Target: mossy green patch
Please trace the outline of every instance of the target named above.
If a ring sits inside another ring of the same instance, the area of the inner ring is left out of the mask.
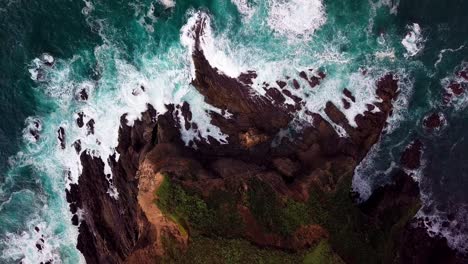
[[[247,241],[241,240],[243,232],[243,222],[237,210],[237,204],[242,204],[248,207],[265,232],[270,232],[285,236],[291,235],[301,226],[311,224],[322,225],[329,233],[329,239],[322,242],[309,253],[304,260],[305,263],[342,263],[341,260],[351,263],[391,263],[396,257],[396,241],[406,223],[412,218],[419,208],[418,203],[410,208],[390,208],[383,221],[370,218],[357,207],[350,194],[351,174],[342,177],[334,193],[323,192],[316,188],[311,189],[308,203],[298,202],[278,195],[268,184],[256,179],[250,180],[247,193],[242,194],[220,190],[212,192],[210,196],[204,199],[195,193],[191,193],[166,177],[157,193],[157,204],[165,214],[170,215],[180,226],[189,231],[191,236],[188,251],[184,256],[193,263],[290,263],[300,263],[303,259],[298,257],[303,253],[291,254],[271,249],[258,249]],[[179,258],[176,263],[186,263]]]
[[[347,175],[338,185],[335,192],[330,194],[324,193],[319,190],[312,190],[308,204],[308,208],[313,212],[312,217],[315,223],[319,224],[326,228],[329,232],[329,243],[333,250],[343,258],[346,262],[355,263],[388,263],[393,261],[396,255],[395,242],[404,226],[415,214],[419,207],[419,203],[410,208],[390,208],[383,220],[385,221],[373,219],[364,213],[357,207],[350,194],[350,190],[352,177]]]
[[[265,229],[264,231],[276,233],[285,236],[292,234],[295,231],[302,225],[309,224],[311,219],[309,213],[310,211],[306,204],[297,202],[291,199],[281,200],[270,186],[256,179],[252,179],[250,182],[248,194],[248,206],[255,218]]]
[[[309,253],[305,255],[303,262],[305,264],[344,264],[343,260],[338,256],[334,253],[329,244],[327,240],[323,240]]]
[[[221,263],[226,264],[236,264],[240,263],[259,264],[294,264],[301,263],[305,253],[288,253],[283,251],[271,249],[263,249],[259,248],[245,240],[239,239],[211,238],[200,236],[194,236],[191,241],[189,247],[185,253],[176,255],[171,259],[166,258],[165,263],[179,263],[202,264],[217,264]]]
[[[224,199],[209,199],[211,203],[206,202],[196,194],[190,194],[177,184],[171,181],[169,177],[165,176],[163,181],[156,193],[157,197],[156,203],[163,213],[168,215],[183,227],[188,229],[191,232],[200,232],[207,235],[234,236],[240,233],[243,227],[242,221],[235,207],[234,199],[230,199],[228,194],[218,196]]]

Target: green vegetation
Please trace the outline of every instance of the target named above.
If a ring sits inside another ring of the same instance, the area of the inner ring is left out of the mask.
[[[257,264],[296,264],[302,262],[304,255],[303,253],[298,253],[294,254],[272,249],[261,249],[244,240],[239,239],[210,238],[199,236],[194,236],[185,254],[176,254],[170,259],[166,259],[163,263],[179,263],[202,264],[217,264],[221,263],[226,264],[236,264],[240,263]]]
[[[309,209],[306,204],[297,202],[290,199],[282,202],[270,186],[255,179],[251,179],[248,195],[248,206],[257,220],[265,229],[264,231],[273,232],[285,236],[292,234],[295,231],[302,225],[310,223]]]
[[[175,220],[178,224],[191,232],[197,232],[209,235],[220,235],[228,237],[237,235],[241,232],[243,227],[241,219],[235,207],[235,199],[231,198],[229,194],[225,193],[215,193],[219,199],[208,199],[211,201],[216,200],[217,202],[208,203],[195,194],[190,194],[181,187],[170,180],[166,175],[163,181],[156,193],[157,197],[156,203],[163,213]]]
[[[306,255],[305,255],[303,263],[306,264],[339,264],[344,263],[339,256],[336,255],[331,248],[328,242],[329,241],[324,240],[319,243],[311,252]]]
[[[350,179],[344,179],[337,187],[335,194],[318,194],[311,197],[309,204],[312,208],[315,207],[320,214],[315,217],[316,221],[330,232],[330,243],[335,251],[342,257],[352,263],[360,263],[364,261],[367,263],[377,263],[380,258],[376,247],[383,242],[375,238],[382,238],[382,234],[357,207],[356,207],[351,198],[349,192],[351,184],[351,177],[347,177]],[[315,200],[320,196],[322,200]]]
[[[320,224],[328,230],[330,235],[329,243],[335,252],[348,262],[353,263],[385,263],[392,262],[395,257],[395,241],[406,223],[412,218],[419,208],[419,203],[410,208],[395,208],[387,211],[383,219],[383,223],[370,218],[361,211],[354,203],[349,193],[352,177],[344,177],[344,180],[337,187],[335,194],[329,194],[321,193],[316,190],[312,190],[308,206],[313,213],[312,217],[316,223]]]
[[[370,219],[354,203],[349,193],[352,177],[344,176],[334,192],[328,193],[322,192],[317,188],[312,189],[308,203],[302,203],[279,197],[269,185],[257,179],[250,180],[248,192],[242,195],[224,191],[215,191],[205,200],[195,193],[190,193],[166,177],[157,192],[159,208],[191,233],[189,247],[185,253],[178,251],[175,244],[165,240],[168,254],[167,263],[299,263],[361,263],[392,263],[395,258],[395,247],[398,236],[405,225],[419,209],[419,203],[410,208],[392,208],[385,212],[382,220]],[[265,232],[270,232],[285,236],[291,235],[301,226],[311,224],[319,224],[329,232],[329,239],[321,242],[307,253],[299,252],[294,254],[272,249],[261,249],[242,239],[243,223],[237,209],[237,204],[242,204],[248,207]]]

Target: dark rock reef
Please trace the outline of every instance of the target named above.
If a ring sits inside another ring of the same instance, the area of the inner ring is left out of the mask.
[[[206,102],[230,114],[230,118],[211,111],[212,123],[228,136],[226,145],[212,139],[191,141],[188,147],[181,139],[179,129],[199,129],[191,117],[190,104],[168,105],[166,113],[157,113],[151,106],[132,127],[127,126],[123,115],[119,133],[118,160],[109,156],[113,177],[105,176],[103,162],[84,151],[81,155],[83,170],[78,183],[66,192],[71,211],[75,215],[73,222],[79,226],[78,248],[89,263],[222,263],[228,259],[236,263],[278,262],[295,263],[321,257],[330,263],[456,263],[460,259],[441,239],[429,237],[422,228],[411,221],[420,206],[418,186],[403,169],[396,171],[393,184],[379,188],[366,202],[358,206],[350,193],[352,176],[355,168],[378,140],[392,111],[392,103],[398,95],[397,79],[391,74],[384,75],[376,84],[376,94],[381,100],[355,119],[357,127],[351,126],[343,113],[331,102],[325,102],[325,116],[315,113],[308,113],[313,119],[313,123],[297,129],[290,125],[294,116],[303,106],[299,98],[294,98],[295,106],[284,105],[284,96],[292,96],[284,88],[289,84],[284,81],[264,85],[267,92],[265,97],[253,95],[251,85],[256,72],[248,72],[236,78],[226,76],[210,65],[199,45],[199,38],[206,24],[202,19],[195,25],[196,41],[193,58],[197,76],[192,84],[204,97]],[[402,166],[415,170],[420,164],[421,142],[415,141],[402,156]],[[310,77],[303,71],[297,75],[309,83],[308,89],[314,89],[326,75],[320,72]],[[346,105],[354,103],[356,99],[349,90],[344,90]],[[336,124],[346,132],[347,137],[339,136],[335,129]],[[118,190],[117,200],[109,195],[109,187]],[[280,131],[288,131],[295,136],[278,137]],[[290,84],[296,89],[302,88],[293,77]],[[94,123],[87,123],[89,133],[94,133]],[[179,120],[178,110],[182,113],[183,120]],[[438,261],[441,256],[447,262],[430,262]]]

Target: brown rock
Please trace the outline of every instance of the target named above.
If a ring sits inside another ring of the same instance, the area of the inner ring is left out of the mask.
[[[440,129],[443,125],[445,121],[444,117],[442,113],[432,113],[424,118],[423,123],[424,126],[428,129],[432,130],[436,129]]]
[[[347,100],[343,98],[342,99],[343,106],[345,109],[349,109],[351,106],[350,102]]]
[[[457,72],[457,76],[462,78],[466,81],[468,81],[468,69],[462,69],[464,70],[459,70],[461,71]]]
[[[260,133],[254,129],[249,129],[247,132],[241,133],[239,135],[240,142],[243,147],[247,149],[249,149],[255,146],[268,140],[268,136]]]
[[[352,102],[355,102],[355,98],[350,91],[346,88],[343,90],[343,94],[350,99],[351,99]]]
[[[299,89],[300,87],[300,86],[299,82],[295,79],[293,79],[293,85],[295,89]]]
[[[277,158],[273,160],[273,164],[278,171],[283,175],[289,177],[295,177],[296,173],[300,170],[300,167],[298,163],[292,161],[288,158]]]
[[[453,81],[449,84],[448,88],[454,95],[458,96],[464,93],[464,89],[460,83]]]
[[[87,135],[95,134],[94,133],[94,127],[95,123],[94,119],[90,119],[86,124],[87,131]]]
[[[281,89],[285,87],[287,84],[286,82],[282,81],[276,81],[276,82]]]
[[[283,104],[285,102],[285,98],[284,97],[278,89],[274,88],[268,88],[266,94],[271,98],[272,98],[275,103],[279,104]]]

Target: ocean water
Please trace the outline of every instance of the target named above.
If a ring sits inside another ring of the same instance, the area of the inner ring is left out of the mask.
[[[446,87],[451,80],[463,81],[455,73],[468,64],[468,2],[461,0],[436,1],[432,0],[388,0],[348,1],[326,0],[136,0],[132,1],[112,0],[44,0],[40,1],[0,0],[0,196],[0,263],[35,263],[52,260],[56,263],[76,263],[85,261],[76,248],[77,229],[71,225],[64,189],[72,182],[76,182],[80,174],[79,155],[71,145],[79,139],[83,149],[106,161],[108,156],[115,153],[120,116],[127,112],[130,125],[150,103],[160,112],[165,111],[164,104],[188,102],[192,105],[193,117],[199,125],[198,131],[182,129],[183,140],[188,143],[195,138],[202,140],[212,136],[223,144],[227,138],[218,128],[211,125],[206,110],[220,111],[203,102],[203,98],[190,84],[193,74],[190,51],[193,47],[192,24],[200,17],[205,19],[207,26],[202,45],[209,62],[227,75],[235,77],[247,70],[256,70],[258,74],[254,84],[256,96],[265,96],[261,83],[282,80],[309,68],[326,72],[327,78],[314,90],[290,90],[294,94],[306,99],[308,110],[323,114],[324,103],[330,100],[341,106],[341,91],[347,87],[358,99],[349,110],[342,109],[352,125],[354,116],[364,111],[366,104],[375,102],[375,81],[387,72],[393,72],[398,78],[401,92],[393,115],[380,141],[356,170],[353,187],[365,200],[376,186],[388,183],[391,170],[399,166],[399,154],[416,136],[424,141],[423,167],[414,173],[421,187],[425,207],[417,214],[431,223],[431,231],[447,237],[451,246],[463,251],[468,250],[468,176],[465,159],[468,152],[468,142],[466,138],[468,97],[464,94],[445,105],[442,99]],[[447,124],[435,134],[423,129],[422,119],[430,112],[442,112]],[[57,135],[60,127],[65,131],[65,149],[61,148]],[[297,125],[311,121],[299,112],[295,121]],[[118,200],[118,190],[111,187],[107,193]],[[85,125],[77,126],[76,119],[82,113]],[[87,101],[79,100],[83,89],[89,97]],[[94,134],[86,127],[94,121]],[[346,136],[342,128],[335,126],[336,131]],[[111,177],[110,169],[106,166],[106,173]]]

